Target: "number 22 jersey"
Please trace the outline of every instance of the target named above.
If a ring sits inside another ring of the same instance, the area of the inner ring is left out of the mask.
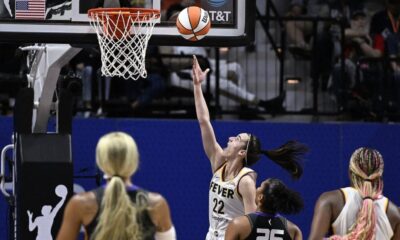
[[[224,181],[223,175],[226,165],[226,163],[216,171],[211,179],[209,191],[209,224],[210,224],[206,240],[220,240],[224,239],[225,232],[230,221],[234,218],[245,214],[243,200],[239,193],[238,188],[239,182],[242,177],[255,171],[251,169],[244,167],[240,171],[234,178],[228,181]]]

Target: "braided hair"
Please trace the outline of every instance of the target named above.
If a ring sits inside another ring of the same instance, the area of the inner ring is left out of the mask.
[[[345,236],[333,236],[329,239],[339,240],[340,239],[358,240],[365,239],[375,239],[376,217],[374,202],[382,193],[383,189],[383,182],[382,178],[384,166],[383,158],[377,150],[368,148],[358,148],[351,156],[349,167],[350,173],[350,179],[353,186],[360,194],[363,199],[362,206],[358,213],[356,222],[353,225],[349,230],[349,233]]]

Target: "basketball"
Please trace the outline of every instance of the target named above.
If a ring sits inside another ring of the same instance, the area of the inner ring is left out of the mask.
[[[179,14],[176,22],[177,28],[182,37],[188,40],[193,41],[197,41],[205,37],[208,32],[209,32],[211,24],[209,16],[207,12],[201,8],[195,6],[191,6],[182,10]]]
[[[63,185],[58,185],[55,189],[55,191],[56,195],[60,197],[64,197],[66,196],[68,192],[67,188]]]

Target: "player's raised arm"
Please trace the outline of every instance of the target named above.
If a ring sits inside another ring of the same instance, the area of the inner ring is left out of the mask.
[[[256,177],[254,172],[253,176],[249,174],[244,176],[239,182],[239,190],[241,195],[242,195],[245,213],[246,214],[248,214],[256,211],[257,208],[256,203],[256,188],[255,179]]]
[[[210,116],[209,112],[202,90],[201,85],[210,69],[202,70],[198,63],[197,58],[193,55],[193,67],[192,72],[194,91],[194,95],[196,111],[197,119],[198,119],[201,131],[203,146],[206,154],[210,160],[212,167],[213,173],[222,163],[222,158],[218,156],[220,156],[222,152],[222,149],[218,143],[217,143],[214,131],[210,121]]]

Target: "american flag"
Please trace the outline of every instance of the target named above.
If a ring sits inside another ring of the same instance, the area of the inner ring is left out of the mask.
[[[36,19],[41,20],[45,19],[46,1],[47,0],[16,0],[15,5],[15,19]]]

